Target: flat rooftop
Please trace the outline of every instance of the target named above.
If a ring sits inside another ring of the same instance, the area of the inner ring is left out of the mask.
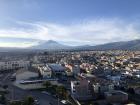
[[[56,72],[54,71],[58,72],[56,71],[62,71],[62,72],[66,69],[64,67],[59,64],[48,64],[48,65],[52,70],[52,71]]]

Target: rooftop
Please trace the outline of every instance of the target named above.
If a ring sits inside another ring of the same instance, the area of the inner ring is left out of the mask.
[[[64,67],[58,64],[48,64],[48,65],[52,70],[53,71],[64,71],[66,69]]]

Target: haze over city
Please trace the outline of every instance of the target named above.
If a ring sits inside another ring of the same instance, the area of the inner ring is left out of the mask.
[[[42,1],[36,0],[1,0],[0,3],[0,47],[22,47],[24,48],[36,45],[43,41],[52,40],[56,41],[62,44],[73,46],[86,45],[95,45],[119,41],[128,41],[138,39],[140,39],[140,30],[139,32],[140,24],[140,0],[40,0]]]

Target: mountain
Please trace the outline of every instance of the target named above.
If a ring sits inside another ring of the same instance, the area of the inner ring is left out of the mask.
[[[52,40],[49,40],[49,41],[42,43],[36,46],[31,47],[34,49],[48,49],[50,50],[55,49],[53,50],[63,49],[78,50],[140,50],[140,40],[124,41],[119,42],[115,42],[99,45],[93,46],[87,45],[79,46],[71,47],[73,46],[68,46],[64,45]]]
[[[134,40],[130,41],[126,41],[116,42],[104,44],[95,46],[91,46],[86,48],[87,50],[91,49],[92,50],[140,50],[140,40]]]
[[[42,42],[38,45],[30,47],[33,49],[46,49],[53,50],[64,49],[68,49],[72,47],[65,45],[64,45],[52,40],[49,40],[45,42]]]
[[[47,40],[49,41],[40,41],[40,43],[38,45],[30,47],[25,49],[21,48],[17,48],[13,47],[14,48],[9,47],[11,48],[6,47],[0,48],[0,52],[4,52],[8,51],[6,52],[17,51],[31,51],[46,50],[64,50],[62,49],[67,50],[140,50],[140,40],[124,41],[118,42],[114,42],[100,45],[92,46],[88,45],[78,46],[70,46],[64,45],[52,40]]]

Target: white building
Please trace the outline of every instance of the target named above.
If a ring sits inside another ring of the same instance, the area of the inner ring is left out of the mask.
[[[94,93],[99,93],[100,84],[98,82],[97,84],[93,84]]]
[[[0,61],[0,69],[1,71],[6,70],[11,70],[21,68],[29,69],[28,68],[30,65],[30,61],[27,61],[19,60],[17,61]]]
[[[48,65],[44,66],[39,66],[38,69],[42,76],[44,77],[51,78],[52,74],[52,72],[50,68],[49,69]]]

